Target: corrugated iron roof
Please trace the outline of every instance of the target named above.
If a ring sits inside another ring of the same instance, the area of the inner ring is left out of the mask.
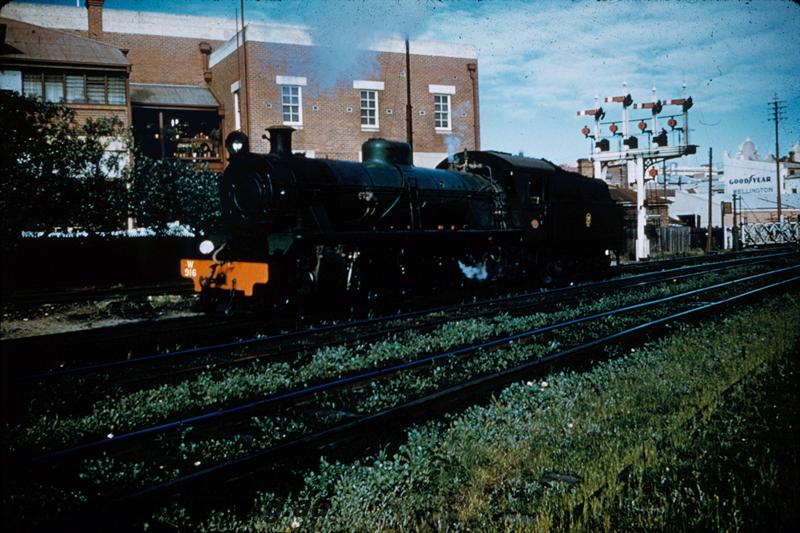
[[[636,205],[637,201],[637,194],[635,190],[624,188],[609,186],[608,190],[610,195],[612,199],[618,202]]]
[[[0,23],[6,26],[5,41],[0,48],[0,61],[18,63],[56,63],[98,66],[113,68],[126,68],[131,64],[118,47],[70,33],[25,23],[5,18],[0,18]]]
[[[134,104],[159,106],[194,107],[202,107],[217,108],[218,104],[209,89],[193,85],[156,84],[138,83],[130,83],[131,102]]]

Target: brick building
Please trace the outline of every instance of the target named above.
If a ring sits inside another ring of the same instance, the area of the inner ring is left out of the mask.
[[[364,47],[374,69],[338,78],[333,85],[324,81],[326,65],[319,62],[310,30],[305,26],[252,22],[240,30],[235,19],[104,9],[102,0],[87,0],[85,8],[41,5],[13,2],[3,7],[2,16],[47,28],[54,28],[125,50],[130,67],[129,89],[130,115],[135,137],[146,153],[156,156],[204,160],[219,168],[224,163],[219,141],[236,128],[248,133],[253,150],[266,151],[269,143],[261,137],[269,125],[284,124],[295,127],[294,149],[313,157],[359,160],[361,143],[373,136],[405,141],[407,134],[406,106],[407,102],[405,42],[389,38]],[[415,164],[432,167],[449,153],[466,148],[479,148],[478,77],[474,48],[453,43],[410,41],[412,125]]]
[[[67,32],[45,28],[5,18],[0,18],[0,89],[37,97],[49,102],[63,102],[74,111],[77,120],[114,116],[127,125],[131,123],[131,108],[129,99],[128,80],[130,65],[123,49]]]

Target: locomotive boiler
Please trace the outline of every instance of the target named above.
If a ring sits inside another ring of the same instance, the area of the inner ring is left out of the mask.
[[[314,159],[291,153],[291,127],[270,127],[270,154],[250,153],[246,136],[236,131],[225,141],[232,155],[219,184],[221,215],[216,233],[200,245],[201,256],[181,259],[181,274],[192,280],[206,307],[229,307],[242,299],[279,303],[320,296],[358,295],[369,300],[384,295],[399,295],[447,285],[502,279],[515,279],[550,282],[564,270],[591,269],[609,265],[609,252],[620,249],[622,230],[622,209],[610,199],[605,183],[566,171],[546,161],[490,151],[466,151],[440,163],[436,170],[414,167],[409,144],[373,138],[362,145],[362,162]]]

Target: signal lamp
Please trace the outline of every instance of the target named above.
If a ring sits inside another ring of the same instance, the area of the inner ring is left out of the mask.
[[[588,137],[590,132],[590,128],[589,130],[588,126],[584,126],[581,130],[585,137]]]
[[[531,220],[530,224],[532,228],[532,229],[536,230],[540,227],[540,223],[538,219],[535,218]]]
[[[640,121],[637,126],[643,132],[645,131],[647,126],[644,121]]]
[[[616,134],[616,133],[618,130],[617,124],[613,123],[609,126],[609,130],[613,133],[611,134]]]
[[[650,168],[649,172],[648,172],[650,176],[654,178],[656,177],[658,172],[657,172],[656,168]]]
[[[667,123],[673,130],[677,126],[677,122],[674,117],[671,117],[667,122]]]

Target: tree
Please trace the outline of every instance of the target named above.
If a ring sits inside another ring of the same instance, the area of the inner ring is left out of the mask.
[[[164,232],[170,222],[177,221],[195,230],[206,228],[219,216],[218,181],[218,174],[205,169],[196,170],[194,163],[172,159],[153,159],[138,153],[134,161],[131,197],[131,213],[136,217],[138,224],[151,228],[157,232]]]
[[[105,118],[78,124],[72,111],[60,104],[50,103],[8,92],[0,92],[0,121],[3,131],[0,141],[0,206],[3,219],[3,237],[14,241],[23,230],[48,231],[58,228],[79,226],[90,231],[117,229],[123,225],[127,214],[125,173],[120,173],[121,164],[128,158],[129,133],[118,118]],[[124,149],[117,153],[109,153],[106,149],[111,141],[121,142]]]
[[[206,169],[197,171],[193,163],[172,159],[156,160],[131,150],[131,133],[118,118],[106,118],[77,123],[73,112],[61,104],[45,102],[0,90],[0,123],[4,132],[0,139],[0,207],[2,214],[4,243],[14,243],[25,230],[46,232],[59,228],[73,227],[93,233],[124,228],[127,217],[134,217],[139,225],[164,234],[170,222],[177,221],[196,230],[208,226],[219,214],[218,175]],[[111,144],[117,145],[115,150],[108,150]]]

